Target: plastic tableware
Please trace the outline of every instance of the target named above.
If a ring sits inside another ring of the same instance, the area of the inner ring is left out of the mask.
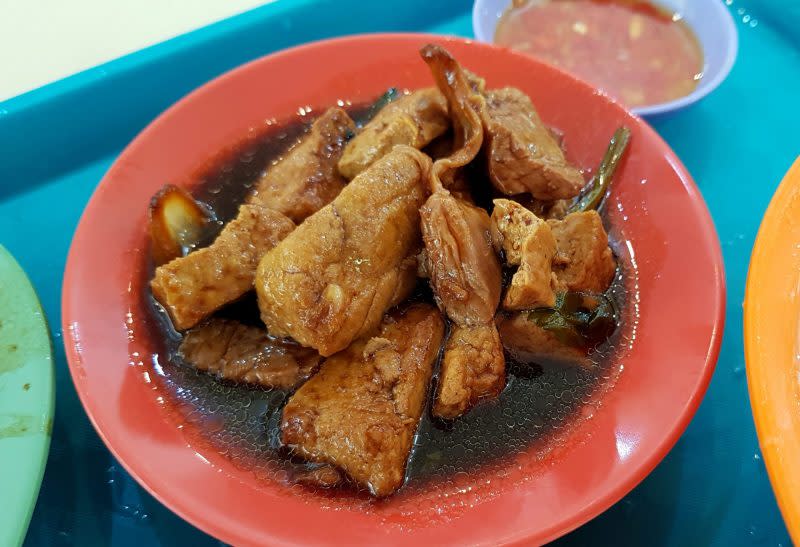
[[[698,190],[676,156],[648,125],[586,84],[532,58],[508,50],[466,40],[429,35],[368,35],[318,42],[259,59],[210,82],[171,107],[138,136],[119,157],[91,198],[73,239],[64,279],[63,326],[70,371],[83,404],[103,440],[128,471],[162,502],[205,531],[236,545],[289,544],[498,544],[547,542],[582,524],[617,501],[647,475],[674,444],[696,410],[708,384],[718,353],[723,327],[725,292],[721,253],[713,226]],[[268,124],[349,100],[356,104],[371,101],[391,86],[411,89],[433,85],[427,66],[419,59],[418,48],[431,41],[445,45],[464,65],[485,77],[489,86],[516,85],[530,94],[546,122],[563,130],[570,157],[582,167],[596,164],[613,132],[622,123],[632,129],[632,144],[607,203],[609,221],[622,236],[621,247],[633,269],[630,309],[639,309],[638,321],[630,320],[627,343],[618,355],[621,372],[612,389],[599,391],[589,419],[575,420],[558,436],[558,447],[544,455],[536,445],[491,470],[483,469],[401,493],[379,503],[353,500],[351,496],[323,497],[236,465],[207,442],[199,428],[185,420],[184,410],[162,387],[142,296],[145,289],[146,211],[151,196],[165,180],[191,187],[215,150],[221,151]],[[692,276],[685,276],[687,262],[692,264]]]
[[[744,312],[744,336],[748,389],[760,446],[776,497],[788,529],[795,543],[800,542],[800,470],[797,464],[800,459],[800,328],[800,228],[800,157],[783,179],[770,204],[763,219],[753,250],[747,282]]]
[[[738,48],[738,35],[733,19],[721,0],[658,0],[656,3],[675,13],[679,13],[697,36],[704,52],[703,77],[693,92],[683,97],[664,103],[634,107],[632,111],[642,116],[655,116],[680,110],[698,101],[710,93],[722,83],[729,73],[735,61]],[[511,0],[475,0],[472,17],[474,35],[478,41],[492,43],[498,20],[511,4]]]
[[[51,345],[45,317],[33,288],[24,272],[4,247],[0,245],[0,545],[21,545],[36,502],[47,459],[51,433],[54,405],[54,382]]]

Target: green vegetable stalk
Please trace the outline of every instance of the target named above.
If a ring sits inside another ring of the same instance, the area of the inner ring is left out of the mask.
[[[623,155],[629,143],[631,133],[629,129],[623,126],[616,130],[611,140],[608,148],[595,175],[583,189],[579,195],[567,210],[567,214],[575,212],[582,212],[598,208],[610,187],[611,181]]]
[[[397,88],[391,87],[383,94],[370,106],[366,116],[368,120],[375,116],[379,111],[399,97],[400,93]]]

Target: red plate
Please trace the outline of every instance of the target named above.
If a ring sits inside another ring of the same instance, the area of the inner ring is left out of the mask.
[[[160,116],[119,156],[91,199],[75,235],[66,270],[63,300],[63,329],[70,368],[79,395],[100,436],[128,471],[158,499],[195,525],[225,541],[239,545],[292,544],[482,544],[547,542],[586,522],[613,504],[645,477],[678,439],[701,401],[716,362],[723,326],[725,294],[721,254],[713,225],[698,190],[676,156],[650,127],[592,87],[522,54],[459,39],[414,35],[371,35],[315,43],[257,60],[203,86]],[[628,325],[630,341],[618,355],[622,371],[613,387],[599,395],[592,418],[578,421],[564,431],[554,451],[534,447],[502,466],[376,503],[324,499],[238,467],[211,449],[189,424],[180,425],[180,410],[159,389],[149,359],[153,345],[142,326],[140,256],[146,250],[145,215],[150,196],[167,181],[191,186],[193,176],[211,156],[237,142],[272,118],[289,119],[305,106],[324,107],[342,99],[365,103],[392,86],[419,88],[433,83],[416,50],[430,40],[444,45],[468,68],[485,77],[489,86],[514,85],[529,93],[546,121],[565,132],[568,155],[581,167],[596,165],[615,127],[625,124],[632,128],[632,143],[607,204],[613,227],[627,239],[627,251],[639,274],[630,281],[631,309],[639,308],[639,321]]]

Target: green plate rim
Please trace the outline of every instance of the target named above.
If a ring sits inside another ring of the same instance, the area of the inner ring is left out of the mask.
[[[22,461],[18,458],[29,458],[35,473],[8,475],[12,480],[4,485],[0,484],[0,491],[15,492],[19,495],[13,500],[6,498],[0,516],[0,544],[15,546],[23,543],[36,504],[48,457],[51,438],[55,404],[55,390],[53,348],[47,321],[39,299],[28,277],[20,265],[4,246],[0,244],[0,290],[14,291],[14,296],[5,300],[0,294],[0,319],[7,317],[20,307],[40,312],[26,315],[22,321],[12,321],[10,329],[13,336],[24,329],[26,336],[20,338],[21,365],[5,372],[0,365],[0,400],[6,408],[18,404],[35,408],[38,426],[36,432],[21,434],[26,438],[20,443],[9,439],[21,435],[8,433],[0,426],[0,466],[5,461]],[[37,384],[35,390],[21,389],[20,381],[24,382],[34,376]],[[0,410],[0,425],[11,415]],[[24,402],[23,397],[34,397]],[[8,437],[7,447],[2,446]]]

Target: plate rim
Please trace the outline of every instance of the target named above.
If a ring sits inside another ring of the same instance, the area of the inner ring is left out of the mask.
[[[797,296],[798,276],[785,275],[788,270],[800,271],[800,256],[797,252],[800,230],[800,156],[798,156],[783,177],[768,206],[760,225],[751,256],[745,288],[743,334],[749,399],[760,447],[773,491],[790,535],[795,543],[800,543],[800,472],[792,463],[800,454],[800,419],[795,418],[791,425],[795,426],[794,431],[787,431],[787,424],[779,418],[778,409],[799,401],[800,387],[790,388],[785,375],[790,362],[799,363],[793,352],[800,350],[798,337]],[[788,321],[782,321],[787,315],[792,318]],[[787,363],[780,366],[775,363]]]
[[[37,462],[35,476],[19,477],[19,483],[25,483],[29,495],[27,500],[23,503],[12,504],[9,511],[0,516],[0,522],[10,526],[14,532],[10,534],[13,542],[16,537],[16,545],[21,545],[24,541],[39,495],[48,459],[52,435],[52,426],[55,414],[55,378],[53,345],[48,322],[37,293],[30,278],[11,252],[0,243],[0,261],[6,262],[10,271],[8,278],[15,289],[26,293],[23,299],[41,312],[39,318],[32,318],[26,327],[31,327],[37,339],[43,338],[47,343],[41,354],[35,355],[33,360],[42,362],[45,369],[34,373],[44,381],[44,385],[37,388],[38,398],[35,404],[42,408],[42,418],[48,428],[43,435],[37,435],[37,440],[34,445],[25,450],[26,455],[32,454]],[[0,384],[0,398],[4,395]],[[2,448],[2,439],[0,439],[0,451]],[[14,506],[17,510],[13,511]]]

